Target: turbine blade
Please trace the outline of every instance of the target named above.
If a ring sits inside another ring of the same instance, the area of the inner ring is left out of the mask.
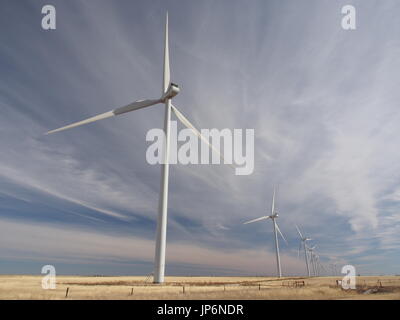
[[[279,227],[277,223],[275,221],[275,223],[277,230],[281,236],[282,238],[286,243],[288,246],[288,242],[287,241],[281,232]]]
[[[114,116],[118,115],[132,111],[149,106],[156,104],[160,102],[160,100],[140,100],[130,104],[126,106],[122,107],[103,113],[89,118],[78,122],[73,123],[63,127],[49,131],[44,134],[50,134],[58,132],[76,127],[108,118]]]
[[[302,242],[299,243],[298,254],[298,260],[300,258],[300,254]]]
[[[139,100],[130,104],[126,106],[115,109],[112,111],[115,115],[119,115],[125,113],[133,111],[160,103],[163,102],[159,99],[147,99],[145,100]]]
[[[219,155],[222,160],[224,160],[224,158],[222,154],[202,135],[189,121],[175,106],[171,105],[171,107],[173,111],[176,116],[181,122],[184,125],[188,128],[192,130],[198,138],[199,138],[204,142],[215,152]],[[231,164],[229,164],[231,167],[235,168],[235,166]]]
[[[165,33],[164,53],[164,61],[163,80],[163,90],[162,94],[164,94],[167,90],[169,86],[170,82],[170,72],[169,53],[169,48],[168,29],[168,11],[166,14]]]
[[[264,217],[257,218],[243,223],[243,224],[247,224],[259,221],[269,219],[267,218],[271,218],[268,216],[262,216]]]
[[[45,133],[46,135],[58,132],[76,127],[89,123],[97,121],[111,117],[116,115],[111,111],[104,113],[87,119],[77,122],[73,123],[63,127],[49,131]]]
[[[275,211],[275,188],[274,186],[273,193],[272,203],[271,210],[271,215],[274,215]]]
[[[297,225],[295,225],[298,232],[302,240],[303,238],[304,240],[304,238],[301,233]]]

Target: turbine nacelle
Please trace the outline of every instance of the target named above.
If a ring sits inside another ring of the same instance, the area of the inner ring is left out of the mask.
[[[163,95],[160,100],[163,102],[164,102],[168,99],[171,99],[177,95],[180,91],[180,89],[178,85],[171,82],[167,90]]]

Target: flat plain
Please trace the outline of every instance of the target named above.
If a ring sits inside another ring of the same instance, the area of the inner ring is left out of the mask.
[[[166,277],[166,283],[161,285],[152,284],[152,279],[142,276],[57,276],[56,289],[42,289],[42,276],[22,275],[0,275],[0,300],[68,299],[87,300],[114,300],[127,299],[150,300],[164,299],[168,300],[197,299],[212,300],[216,299],[251,300],[259,299],[266,300],[282,299],[287,300],[321,300],[344,299],[381,299],[400,300],[400,276],[361,276],[356,278],[357,288],[353,290],[344,290],[336,283],[342,277],[313,277],[309,278],[297,277],[286,277],[282,278],[270,277]]]

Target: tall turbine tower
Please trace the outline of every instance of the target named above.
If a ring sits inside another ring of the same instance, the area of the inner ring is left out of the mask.
[[[243,224],[247,224],[271,218],[272,222],[273,222],[275,243],[276,255],[277,271],[278,277],[282,277],[281,263],[280,259],[279,246],[277,233],[278,231],[283,240],[287,243],[287,242],[280,230],[278,225],[276,221],[276,219],[278,216],[278,212],[276,212],[275,207],[275,189],[274,187],[272,202],[271,211],[271,215],[269,216],[265,216],[248,221]]]
[[[167,228],[168,194],[169,170],[169,157],[170,135],[171,103],[171,99],[165,99],[164,124],[165,143],[164,160],[161,166],[161,179],[159,201],[159,210],[157,224],[157,230],[155,251],[154,272],[154,283],[164,283],[165,265],[166,235]],[[162,90],[162,95],[167,91],[170,84],[170,74],[169,51],[168,26],[168,12],[166,16],[165,30],[164,53],[163,79]]]
[[[193,131],[195,135],[208,145],[208,146],[222,158],[220,152],[209,143],[207,138],[204,137],[175,106],[173,106],[171,101],[180,91],[179,87],[170,81],[169,45],[168,44],[168,14],[167,12],[165,27],[164,50],[163,79],[161,98],[146,100],[138,100],[126,106],[115,109],[87,119],[47,132],[49,134],[61,131],[104,119],[158,104],[164,104],[165,108],[164,113],[164,131],[165,135],[163,161],[161,165],[161,179],[159,201],[159,208],[157,224],[156,244],[155,248],[154,275],[154,283],[164,283],[165,265],[166,235],[167,227],[168,191],[169,163],[170,135],[171,110],[182,123],[182,124]]]

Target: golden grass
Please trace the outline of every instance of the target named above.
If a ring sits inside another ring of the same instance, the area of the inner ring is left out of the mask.
[[[181,299],[203,299],[207,300],[220,299],[246,300],[261,299],[265,300],[280,299],[317,300],[342,299],[400,299],[400,276],[368,277],[357,277],[358,290],[345,291],[335,285],[338,278],[332,277],[303,278],[295,277],[278,279],[273,277],[167,277],[164,285],[155,285],[144,279],[147,277],[96,277],[74,276],[57,276],[57,288],[53,290],[44,290],[41,286],[42,276],[5,276],[0,276],[0,299],[105,299],[138,299],[142,300],[155,299],[166,299],[170,300]],[[296,281],[305,281],[305,287],[293,287],[281,286],[285,284],[292,283]],[[368,288],[375,288],[376,293],[368,294],[363,294]],[[68,297],[64,298],[68,287],[69,289]],[[382,284],[382,289],[378,281]]]

